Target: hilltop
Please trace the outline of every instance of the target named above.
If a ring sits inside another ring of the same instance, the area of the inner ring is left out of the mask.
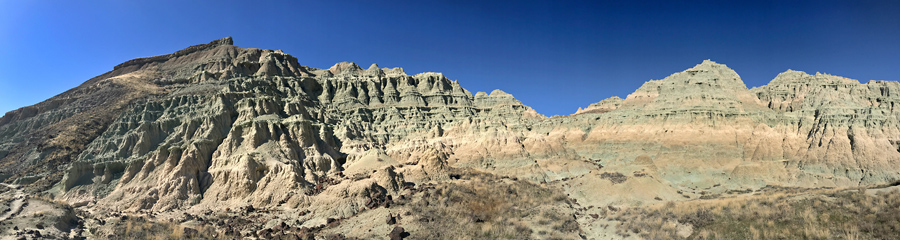
[[[7,113],[0,120],[0,169],[5,182],[22,185],[32,204],[59,210],[53,234],[99,238],[114,236],[138,237],[137,232],[150,231],[201,236],[271,238],[280,236],[374,238],[613,238],[658,236],[622,225],[641,222],[631,214],[661,206],[703,205],[714,200],[744,201],[756,195],[789,194],[811,198],[850,191],[860,187],[886,187],[900,178],[900,113],[892,111],[900,102],[900,83],[893,81],[859,81],[838,76],[786,70],[766,85],[749,90],[735,71],[710,59],[662,79],[648,81],[625,98],[609,97],[567,116],[545,117],[502,90],[472,93],[460,82],[432,72],[409,75],[401,68],[362,67],[349,61],[324,69],[302,66],[298,58],[280,51],[237,47],[230,37],[164,55],[134,59],[43,102]],[[716,236],[718,230],[686,210],[665,218],[670,237]],[[848,197],[848,201],[882,201],[877,198]],[[859,228],[864,236],[877,237],[877,231]],[[2,228],[3,234],[14,235],[22,229]],[[20,195],[10,184],[8,200]],[[823,225],[823,231],[839,231],[837,227]],[[21,223],[23,215],[10,214]]]

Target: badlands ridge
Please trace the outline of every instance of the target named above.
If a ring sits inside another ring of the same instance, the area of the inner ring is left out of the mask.
[[[833,75],[786,71],[764,86],[748,89],[734,70],[709,60],[660,80],[649,81],[625,98],[609,97],[567,116],[545,117],[501,90],[472,93],[440,73],[407,74],[400,68],[360,67],[343,61],[326,70],[302,66],[296,58],[280,51],[235,47],[230,37],[165,55],[134,59],[46,101],[7,113],[0,120],[0,167],[5,182],[19,185],[33,198],[59,204],[73,213],[51,231],[59,236],[109,237],[124,234],[109,226],[135,216],[149,222],[174,223],[189,236],[268,238],[278,237],[419,238],[620,238],[610,220],[595,220],[613,209],[716,198],[774,188],[847,188],[891,183],[900,179],[900,108],[900,83],[893,81],[859,81]],[[690,225],[677,221],[682,237],[696,236]],[[16,235],[18,230],[6,224],[3,234]],[[454,233],[441,231],[456,228],[468,230]]]

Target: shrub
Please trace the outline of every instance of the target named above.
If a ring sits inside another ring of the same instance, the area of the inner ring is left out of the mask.
[[[601,178],[606,179],[610,181],[614,184],[619,184],[625,182],[627,179],[627,177],[621,173],[615,172],[605,172],[601,174]]]

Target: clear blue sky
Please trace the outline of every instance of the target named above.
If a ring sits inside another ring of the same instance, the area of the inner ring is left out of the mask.
[[[703,1],[699,2],[663,1],[581,1],[204,1],[90,1],[0,0],[0,113],[40,102],[109,70],[117,64],[133,58],[164,54],[231,35],[236,46],[279,49],[298,57],[301,64],[324,69],[340,61],[353,61],[364,67],[376,62],[382,67],[402,67],[410,74],[428,71],[441,72],[473,92],[503,89],[545,115],[571,114],[576,109],[614,95],[625,97],[647,80],[660,79],[711,58],[736,70],[749,87],[763,85],[785,69],[829,73],[861,80],[900,80],[900,1]]]

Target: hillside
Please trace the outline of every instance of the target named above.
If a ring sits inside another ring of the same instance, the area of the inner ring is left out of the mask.
[[[855,195],[860,187],[887,188],[900,178],[900,114],[892,111],[900,102],[900,83],[893,81],[859,81],[833,75],[786,71],[764,86],[748,89],[738,74],[727,66],[708,60],[666,78],[647,82],[626,98],[610,97],[567,116],[545,117],[504,91],[470,93],[459,81],[431,72],[409,75],[401,68],[382,68],[375,64],[365,69],[346,61],[324,70],[301,65],[297,57],[278,51],[234,46],[230,37],[164,55],[134,59],[46,101],[7,113],[0,120],[0,170],[6,183],[22,185],[29,199],[61,211],[54,235],[98,238],[114,236],[141,237],[136,232],[163,232],[173,238],[196,236],[224,238],[326,237],[371,238],[527,238],[598,239],[636,237],[708,238],[741,231],[723,230],[691,216],[714,202],[787,202],[831,197],[857,203],[894,204],[894,194]],[[644,213],[662,206],[694,206],[656,222],[672,231],[649,233],[627,229],[649,221]],[[863,238],[882,236],[879,229],[857,228]],[[821,231],[839,231],[841,226],[818,225]],[[22,229],[4,228],[2,234],[14,235]],[[763,197],[776,195],[796,198],[771,200]],[[4,193],[15,200],[14,185]]]

